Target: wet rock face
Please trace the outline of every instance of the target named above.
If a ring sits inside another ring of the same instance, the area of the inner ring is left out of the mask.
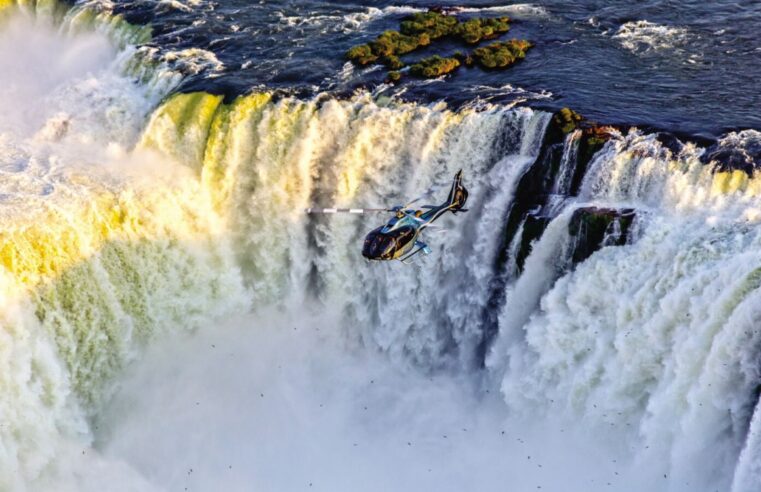
[[[565,107],[554,115],[546,132],[538,158],[522,177],[517,187],[514,203],[505,225],[505,239],[503,247],[504,252],[522,223],[524,224],[524,238],[530,238],[527,243],[522,238],[521,242],[526,244],[526,248],[521,247],[516,263],[520,271],[529,252],[529,242],[540,237],[551,216],[539,221],[542,212],[531,211],[541,211],[547,204],[560,168],[567,135],[579,128],[584,121],[582,116]],[[598,126],[588,125],[579,141],[579,152],[574,163],[575,173],[571,176],[570,197],[577,194],[588,164],[595,152],[603,146],[604,140],[597,138],[603,135]]]
[[[563,133],[568,134],[575,130],[583,120],[583,117],[571,109],[569,108],[562,108],[561,110],[557,111],[553,117],[552,123]]]
[[[582,132],[579,141],[579,153],[578,157],[581,172],[578,176],[574,177],[574,184],[571,190],[578,190],[586,166],[592,158],[604,145],[610,138],[615,129],[611,126],[603,126],[588,120],[578,113],[569,108],[563,108],[555,113],[548,131],[554,134],[553,138],[558,141],[564,136],[578,130]]]
[[[491,291],[484,315],[484,333],[482,347],[487,347],[497,329],[496,315],[505,301],[505,287],[510,280],[521,274],[533,246],[542,236],[548,225],[562,208],[566,199],[577,196],[589,163],[596,152],[602,148],[616,130],[609,126],[601,126],[587,120],[582,116],[567,108],[554,114],[545,133],[538,156],[521,177],[518,182],[512,204],[505,218],[500,234],[499,252],[494,267],[497,272],[490,286]],[[581,262],[604,244],[622,244],[626,242],[634,215],[634,210],[609,211],[606,215],[602,209],[588,208],[579,210],[573,219],[576,243],[570,259],[575,263]],[[563,187],[555,186],[561,174],[566,183]],[[577,152],[570,149],[572,145],[577,146]]]
[[[533,165],[527,170],[518,183],[513,203],[504,225],[503,241],[500,249],[502,253],[498,259],[499,263],[504,265],[509,256],[509,246],[520,229],[521,224],[524,224],[524,237],[532,237],[527,243],[524,251],[523,245],[516,260],[518,271],[522,270],[523,262],[528,255],[530,250],[529,245],[532,240],[540,238],[547,221],[535,221],[529,225],[530,233],[526,228],[525,221],[533,220],[528,217],[538,218],[538,213],[534,212],[542,209],[547,202],[563,151],[563,140],[557,141],[550,135],[545,137],[545,139],[539,156]]]
[[[573,239],[571,258],[573,264],[581,263],[598,250],[604,246],[623,245],[627,243],[632,224],[636,216],[635,210],[628,208],[621,209],[590,207],[584,207],[575,210],[569,224],[569,233]]]
[[[747,131],[731,133],[713,145],[708,148],[702,158],[703,162],[707,164],[713,164],[717,171],[723,172],[728,171],[740,170],[752,176],[755,170],[761,166],[761,139],[757,132]]]
[[[520,240],[520,245],[515,260],[517,268],[521,271],[531,251],[531,247],[532,243],[541,237],[552,218],[548,216],[543,216],[537,213],[529,212],[524,221],[522,233]]]

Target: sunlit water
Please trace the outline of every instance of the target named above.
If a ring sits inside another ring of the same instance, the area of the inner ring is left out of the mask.
[[[81,26],[82,10],[57,22],[23,19],[2,25],[0,143],[2,237],[0,379],[0,490],[489,490],[754,491],[759,485],[758,394],[758,254],[761,184],[741,172],[715,173],[699,159],[704,150],[691,144],[672,151],[647,131],[615,136],[592,160],[578,196],[566,201],[532,249],[521,276],[509,276],[500,267],[503,221],[513,204],[520,178],[535,163],[552,115],[538,110],[496,104],[479,110],[388,100],[364,92],[347,99],[276,97],[265,89],[231,101],[209,94],[169,95],[171,87],[204,63],[221,70],[208,55],[186,51],[147,69],[145,54],[111,23]],[[369,264],[357,253],[364,234],[378,222],[375,217],[307,217],[305,206],[392,205],[430,189],[437,200],[460,167],[471,194],[468,213],[441,219],[444,230],[427,238],[435,253],[415,265]],[[569,222],[575,208],[586,205],[637,208],[636,232],[629,245],[604,248],[576,267],[568,264]],[[636,23],[612,35],[627,50],[647,56],[675,32]],[[737,150],[759,145],[757,131],[731,133],[723,144]],[[509,7],[527,19],[551,15],[551,8]],[[167,6],[182,16],[199,5],[179,3]],[[649,38],[626,47],[638,28]],[[568,137],[564,154],[570,160],[575,139]]]

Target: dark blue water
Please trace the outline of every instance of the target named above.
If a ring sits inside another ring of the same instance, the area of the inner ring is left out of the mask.
[[[505,103],[519,102],[545,108],[570,107],[599,122],[635,124],[714,138],[730,129],[747,128],[761,129],[761,117],[757,108],[761,86],[761,44],[757,35],[761,26],[761,2],[702,1],[546,0],[520,4],[505,2],[436,2],[447,7],[462,7],[461,17],[508,15],[515,20],[508,37],[526,38],[537,44],[525,61],[507,71],[487,73],[477,68],[460,70],[456,75],[432,82],[412,81],[395,87],[381,88],[386,72],[383,68],[357,70],[346,64],[342,54],[351,46],[371,39],[384,30],[398,28],[398,22],[413,8],[425,9],[435,4],[424,2],[347,2],[226,0],[174,3],[145,0],[118,1],[115,8],[133,22],[153,24],[155,44],[163,50],[199,48],[213,52],[225,67],[213,73],[205,72],[189,78],[180,90],[206,90],[231,96],[262,88],[275,89],[308,97],[321,91],[344,95],[360,88],[420,101],[444,100],[455,106],[482,101]],[[447,54],[463,47],[453,43],[433,47],[404,57],[407,62],[435,53]]]

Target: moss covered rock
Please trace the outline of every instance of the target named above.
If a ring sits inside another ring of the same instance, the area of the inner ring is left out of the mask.
[[[470,44],[475,44],[486,39],[491,39],[509,30],[509,17],[489,18],[474,18],[461,23],[456,17],[432,10],[424,13],[416,13],[405,18],[400,25],[400,31],[388,30],[384,32],[372,42],[354,46],[346,52],[346,56],[349,60],[359,65],[365,65],[379,61],[383,62],[386,58],[397,57],[429,45],[434,40],[449,36],[455,36]]]
[[[416,36],[422,34],[427,34],[431,40],[438,39],[450,35],[459,23],[457,18],[435,11],[430,11],[423,13],[416,13],[402,21],[400,25],[400,32],[405,35]]]
[[[483,40],[493,39],[499,35],[508,32],[510,28],[508,16],[498,18],[475,18],[456,25],[453,30],[453,34],[457,36],[465,42],[469,44],[476,44]]]
[[[592,124],[584,129],[584,136],[587,141],[588,145],[600,147],[611,138],[612,133],[615,129],[609,126],[600,126],[596,124]]]
[[[405,65],[398,56],[394,55],[390,55],[382,59],[382,63],[392,70],[398,70],[404,67]]]
[[[366,65],[377,61],[379,57],[373,53],[372,48],[367,44],[361,44],[353,47],[347,51],[346,56],[349,60],[359,65]]]
[[[435,78],[452,72],[460,66],[460,62],[455,58],[446,58],[436,55],[423,59],[410,67],[410,73],[415,76],[426,78]]]
[[[416,13],[405,18],[400,24],[400,31],[388,30],[384,32],[371,42],[355,46],[347,51],[346,57],[355,64],[362,66],[374,63],[382,63],[395,72],[404,67],[406,63],[399,57],[429,45],[434,41],[442,38],[459,39],[468,44],[477,44],[483,40],[492,39],[509,31],[509,17],[469,19],[463,22],[439,9],[432,9],[427,12]],[[416,76],[430,78],[450,73],[462,65],[471,66],[477,63],[484,68],[491,69],[506,68],[526,56],[526,52],[532,45],[527,41],[514,39],[477,49],[473,54],[456,53],[454,57],[433,56],[422,60],[411,67],[411,73]]]
[[[423,13],[417,13],[408,17],[401,23],[400,30],[402,34],[413,36],[423,34],[427,34],[432,41],[447,36],[455,36],[469,44],[475,44],[483,40],[492,39],[501,34],[508,32],[510,28],[509,24],[510,20],[508,17],[490,18],[474,18],[461,22],[455,17],[436,11],[431,11]]]
[[[574,131],[583,120],[582,116],[571,109],[566,107],[556,112],[553,118],[553,122],[560,130],[564,134],[568,134]]]
[[[400,81],[402,77],[402,76],[401,72],[397,71],[390,71],[387,75],[387,82],[390,83],[396,83]]]
[[[474,50],[473,56],[477,63],[484,68],[491,69],[501,69],[509,67],[526,56],[526,52],[533,46],[529,41],[515,39],[504,42],[497,42]]]
[[[588,120],[582,115],[571,109],[566,107],[556,112],[553,116],[553,125],[562,133],[566,135],[578,129],[582,129],[582,139],[587,145],[594,146],[600,146],[606,142],[611,138],[612,133],[616,131],[612,126],[602,126]]]
[[[370,43],[373,53],[379,56],[403,55],[430,44],[430,37],[424,33],[412,36],[404,35],[397,31],[389,30],[383,33],[374,41]]]
[[[400,68],[404,65],[398,57],[430,44],[430,37],[424,33],[412,36],[405,35],[398,32],[389,30],[384,32],[373,41],[367,44],[358,45],[351,48],[346,52],[346,57],[351,61],[359,65],[365,65],[380,61],[386,64],[392,68]]]

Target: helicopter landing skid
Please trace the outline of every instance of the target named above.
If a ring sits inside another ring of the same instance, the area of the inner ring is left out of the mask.
[[[416,249],[405,256],[399,259],[402,263],[407,264],[412,264],[408,261],[422,251],[426,255],[430,254],[431,250],[428,245],[419,241],[415,242]]]

